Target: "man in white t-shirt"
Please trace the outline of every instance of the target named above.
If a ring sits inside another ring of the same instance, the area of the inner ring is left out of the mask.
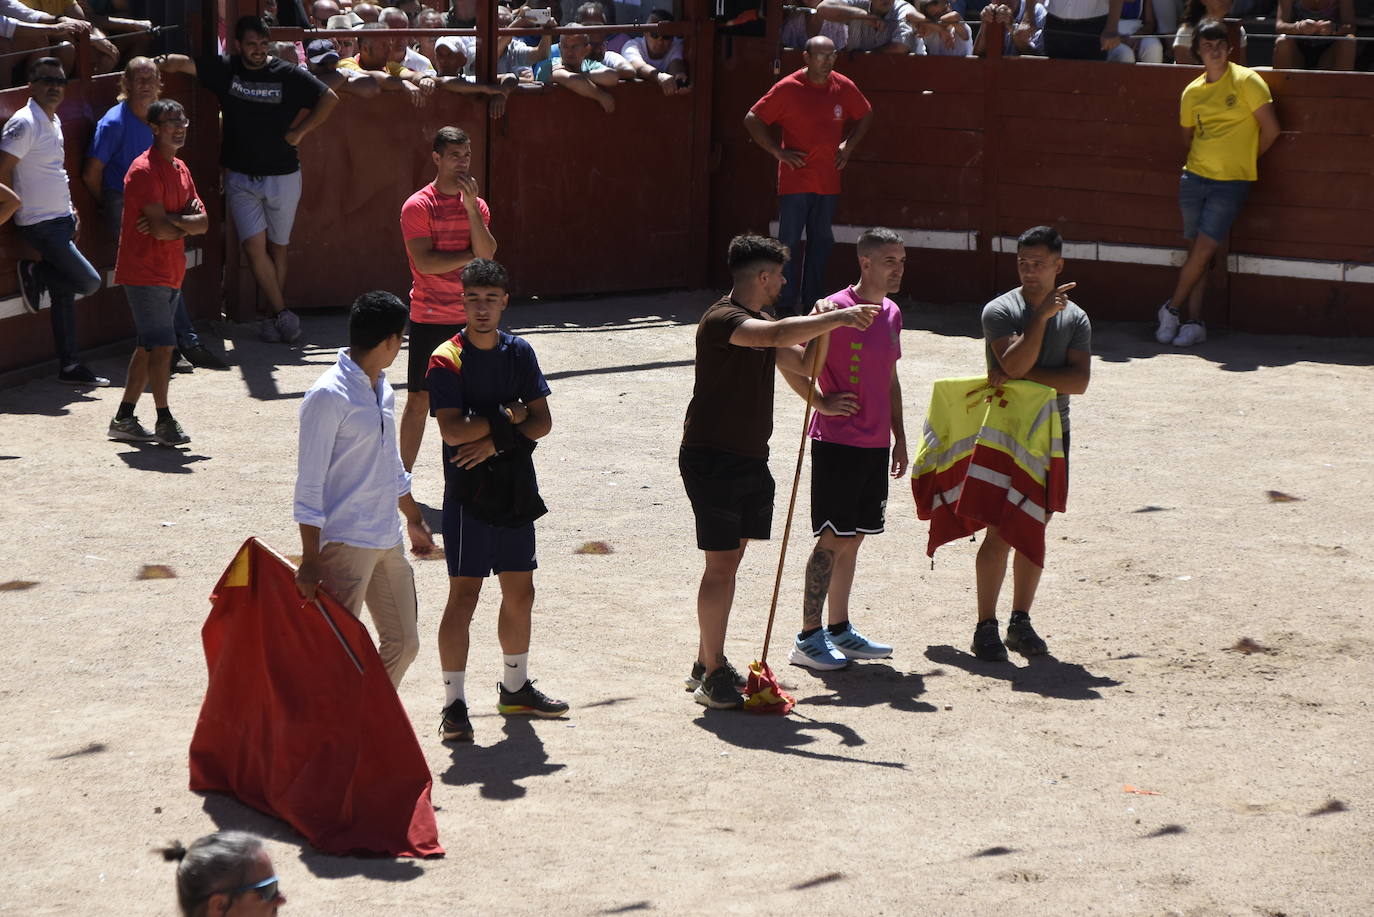
[[[42,261],[18,260],[19,287],[22,301],[30,311],[38,311],[43,290],[51,295],[50,319],[59,363],[58,380],[71,385],[101,387],[110,385],[110,380],[96,375],[78,360],[74,302],[76,297],[90,295],[101,288],[101,276],[75,246],[77,226],[64,165],[65,152],[61,121],[56,113],[65,96],[67,78],[60,60],[45,56],[30,66],[30,102],[9,118],[0,134],[0,184],[12,187],[22,201],[14,219],[20,237],[41,254]]]
[[[690,84],[683,39],[663,35],[656,31],[649,31],[628,41],[621,50],[624,58],[634,69],[638,78],[657,83],[666,95],[673,95],[686,90]],[[673,14],[665,10],[656,10],[649,15],[648,23],[653,24],[674,22]]]

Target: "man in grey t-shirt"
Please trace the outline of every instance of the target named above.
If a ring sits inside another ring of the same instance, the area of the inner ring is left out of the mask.
[[[1066,296],[1075,284],[1056,285],[1063,267],[1061,235],[1051,227],[1036,226],[1018,238],[1017,265],[1021,286],[986,304],[982,314],[989,380],[995,386],[1012,379],[1027,379],[1055,389],[1062,423],[1065,456],[1069,449],[1069,396],[1086,392],[1091,376],[1091,325],[1085,313]],[[991,525],[976,558],[978,621],[973,640],[973,651],[981,660],[1006,661],[1008,647],[1027,656],[1047,654],[1046,643],[1035,632],[1028,617],[1043,569],[1017,551],[1013,565],[1013,601],[1005,645],[999,637],[996,610],[1011,548]]]

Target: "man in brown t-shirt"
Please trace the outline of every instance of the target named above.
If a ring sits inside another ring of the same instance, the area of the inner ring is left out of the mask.
[[[872,322],[878,307],[863,306],[777,320],[769,311],[780,298],[788,249],[774,239],[744,234],[731,240],[727,258],[733,281],[732,291],[705,311],[697,329],[695,386],[687,412],[679,458],[680,469],[695,518],[698,547],[705,553],[705,566],[698,593],[699,655],[686,684],[698,703],[714,709],[740,708],[743,681],[724,656],[724,643],[737,573],[748,540],[770,538],[774,485],[767,462],[773,415],[773,370],[776,365],[789,385],[804,396],[808,379],[809,349],[801,346],[842,325],[862,330]]]

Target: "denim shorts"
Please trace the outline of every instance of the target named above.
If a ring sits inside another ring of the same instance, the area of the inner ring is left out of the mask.
[[[1214,180],[1199,176],[1185,170],[1180,179],[1179,198],[1185,238],[1194,239],[1200,232],[1218,243],[1224,239],[1247,199],[1252,182],[1242,180]]]
[[[171,287],[144,285],[124,285],[124,289],[129,302],[136,329],[138,346],[151,350],[155,347],[173,347],[177,345],[175,326],[175,314],[180,290]]]

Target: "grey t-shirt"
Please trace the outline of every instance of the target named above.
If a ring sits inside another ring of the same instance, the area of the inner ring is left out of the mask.
[[[1058,369],[1068,365],[1067,352],[1071,349],[1091,353],[1091,325],[1086,313],[1070,300],[1063,310],[1051,318],[1046,327],[1040,352],[1034,365],[1038,368]],[[998,365],[991,346],[992,342],[1011,335],[1024,333],[1027,318],[1030,311],[1018,287],[989,302],[984,308],[982,315],[986,359],[989,370]],[[1057,398],[1064,434],[1069,432],[1070,395],[1060,393]]]

